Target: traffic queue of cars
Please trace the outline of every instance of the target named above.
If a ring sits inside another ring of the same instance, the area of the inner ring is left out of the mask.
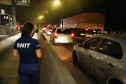
[[[53,27],[48,27],[50,28],[46,29],[45,33],[48,37],[50,35],[53,29]]]
[[[101,35],[95,36],[87,40],[81,44],[78,44],[74,46],[73,53],[73,62],[75,66],[81,65],[79,66],[81,66],[92,75],[103,84],[126,84],[126,34],[124,35],[120,34],[122,35],[117,34],[119,35]]]
[[[126,84],[126,34],[105,34],[103,35],[96,35],[88,39],[82,43],[74,45],[72,57],[73,59],[73,64],[76,66],[80,66],[88,72],[100,82],[103,84]],[[73,43],[74,34],[75,33],[71,32],[70,28],[53,28],[53,29],[50,35],[50,42],[54,43],[53,44],[53,45],[57,43]]]
[[[46,30],[45,34],[50,36],[50,42],[54,43],[52,44],[55,45],[57,43],[66,43],[73,44],[74,33],[71,32],[70,28],[62,28],[58,27],[60,28],[46,29]]]

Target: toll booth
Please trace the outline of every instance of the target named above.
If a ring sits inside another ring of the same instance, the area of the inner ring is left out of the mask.
[[[0,35],[6,34],[7,35],[11,35],[17,32],[17,30],[15,24],[16,24],[15,17],[11,15],[7,14],[0,14]]]

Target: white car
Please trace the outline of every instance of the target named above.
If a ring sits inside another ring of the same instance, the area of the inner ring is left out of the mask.
[[[50,36],[50,40],[53,44],[53,45],[57,43],[68,43],[73,44],[74,33],[71,32],[70,28],[54,28]]]
[[[123,37],[123,34],[120,39],[119,33],[116,37],[116,35],[110,36],[111,35],[102,36],[104,35],[99,36],[95,36],[87,40],[81,44],[78,44],[74,46],[73,53],[73,62],[75,66],[81,65],[79,66],[81,66],[87,71],[91,74],[99,81],[103,84],[126,84],[126,33]]]

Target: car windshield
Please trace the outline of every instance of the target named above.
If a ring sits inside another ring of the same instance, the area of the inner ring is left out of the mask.
[[[57,29],[57,33],[61,33],[70,34],[71,33],[70,29]]]

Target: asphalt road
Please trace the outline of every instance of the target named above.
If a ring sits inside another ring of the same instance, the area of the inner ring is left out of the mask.
[[[65,44],[61,44],[51,45],[61,60],[66,66],[73,77],[77,83],[78,84],[100,84],[97,80],[96,81],[94,77],[93,77],[86,71],[81,67],[77,67],[73,65],[72,52],[73,48],[75,44],[81,42],[82,43],[85,39],[84,38],[81,40],[82,37],[74,39],[76,40],[74,43],[74,45]],[[44,35],[47,39],[49,41],[50,40],[50,36],[48,36],[44,34]],[[52,42],[49,43],[52,44]]]

